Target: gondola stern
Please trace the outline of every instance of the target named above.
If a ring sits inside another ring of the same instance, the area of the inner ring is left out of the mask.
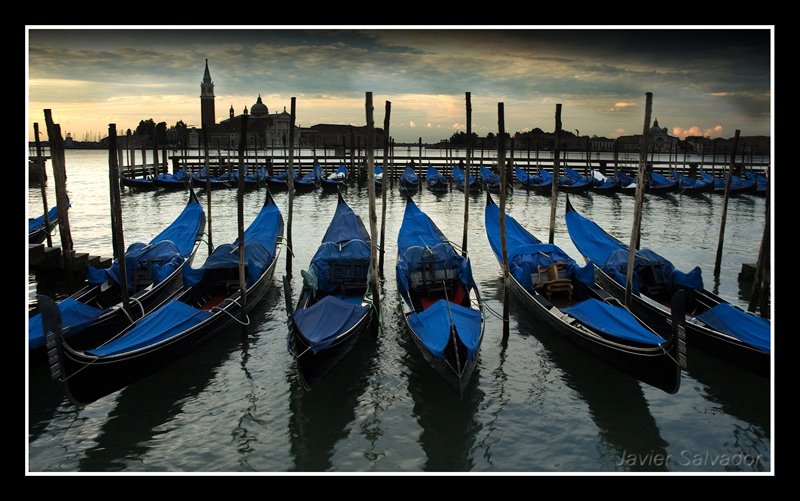
[[[64,356],[63,345],[64,341],[60,311],[53,299],[48,296],[42,295],[38,295],[39,310],[42,318],[42,327],[44,332],[46,351],[51,379],[60,386],[70,401],[77,406],[82,406],[83,403],[74,398],[68,384],[64,362]]]

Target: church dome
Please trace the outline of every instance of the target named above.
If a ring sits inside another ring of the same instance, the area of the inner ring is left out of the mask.
[[[250,114],[256,117],[261,116],[265,116],[268,114],[268,110],[267,105],[263,104],[261,96],[259,95],[256,103],[251,106],[250,110]]]

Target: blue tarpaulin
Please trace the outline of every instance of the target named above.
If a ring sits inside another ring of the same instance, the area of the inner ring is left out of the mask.
[[[659,345],[667,341],[643,327],[626,309],[609,305],[593,298],[591,298],[561,310],[593,329],[607,335],[628,341],[632,341],[647,345]]]
[[[417,185],[419,182],[419,178],[418,176],[411,167],[405,167],[401,176],[400,182],[406,185]]]
[[[356,325],[361,318],[368,313],[370,307],[364,307],[341,299],[335,296],[326,296],[310,307],[298,310],[292,317],[295,324],[309,344],[313,352],[316,353],[330,346],[340,334],[344,333]]]
[[[443,184],[447,184],[447,180],[445,176],[440,173],[435,167],[429,165],[429,166],[426,172],[426,183],[429,185]]]
[[[154,284],[159,283],[166,278],[184,262],[184,258],[175,244],[170,241],[161,241],[154,244],[146,245],[140,242],[131,244],[125,254],[126,270],[128,288],[131,292],[135,289],[134,277],[139,266],[146,266],[149,270],[150,276]],[[119,261],[115,260],[111,267],[106,269],[100,268],[88,267],[87,280],[94,284],[101,284],[108,280],[121,284],[121,279]]]
[[[68,298],[58,303],[58,306],[61,318],[62,333],[65,338],[69,337],[80,332],[93,323],[95,319],[110,309],[99,309],[89,305],[80,302],[72,298]],[[41,314],[36,314],[29,319],[29,349],[36,349],[45,346],[45,340],[43,332]]]
[[[568,231],[573,242],[583,256],[596,263],[620,283],[624,284],[627,271],[628,246],[607,233],[594,222],[584,217],[574,210],[567,210],[566,219]],[[660,278],[667,283],[699,290],[703,290],[702,273],[700,268],[696,267],[687,273],[676,270],[670,261],[651,250],[643,247],[637,251],[634,260],[634,272],[639,279],[634,281],[634,285],[644,279],[641,276],[644,269],[649,267],[654,273],[658,273]]]
[[[144,261],[153,261],[152,275],[153,283],[157,283],[168,276],[180,263],[192,253],[197,236],[205,224],[205,220],[202,205],[193,197],[176,219],[165,229],[151,240],[149,246],[138,242],[130,245],[125,255],[129,289],[133,288],[131,277],[137,262]],[[100,284],[110,279],[119,284],[119,263],[116,259],[110,268],[95,268],[89,265],[87,275],[90,283]]]
[[[478,350],[481,330],[481,315],[479,311],[465,307],[440,299],[421,313],[414,313],[408,316],[408,321],[414,332],[422,341],[426,348],[435,356],[441,359],[445,358],[444,351],[450,337],[450,330],[451,320],[455,326],[459,337],[466,347],[469,359],[473,358]]]
[[[770,321],[745,312],[728,304],[722,303],[695,317],[714,329],[730,335],[758,349],[770,353]]]
[[[106,356],[122,354],[160,342],[184,331],[210,317],[212,313],[194,308],[177,300],[173,300],[154,312],[142,318],[135,327],[122,336],[100,347],[87,351],[88,354],[96,356]]]
[[[676,181],[671,181],[661,174],[656,172],[651,172],[651,182],[652,186],[663,187],[676,184]]]
[[[44,228],[44,214],[35,218],[29,218],[29,233],[33,233],[33,232],[38,230]],[[57,206],[53,206],[52,208],[48,210],[48,218],[51,225],[57,222],[57,214],[58,210]]]
[[[499,185],[500,181],[499,175],[493,172],[486,166],[481,166],[479,170],[482,181],[488,185]]]
[[[590,285],[594,283],[593,271],[589,272],[582,268],[564,251],[554,244],[544,244],[524,228],[511,215],[506,215],[506,236],[509,265],[509,271],[522,286],[529,290],[533,290],[532,274],[537,272],[538,266],[547,267],[553,263],[560,262],[564,263],[568,278],[576,278]],[[485,211],[485,228],[490,245],[498,261],[502,264],[502,256],[500,239],[499,216],[500,212],[498,206],[494,202],[487,204]]]
[[[277,240],[281,230],[283,221],[279,210],[273,202],[264,205],[258,215],[245,231],[245,244],[244,248],[247,286],[251,286],[271,264],[276,253]],[[207,269],[221,269],[238,268],[238,239],[232,244],[224,244],[216,248],[206,261],[201,268],[183,267],[184,285],[194,285],[200,282]]]
[[[345,202],[341,201],[338,205],[333,218],[323,238],[323,242],[318,249],[311,261],[311,266],[317,279],[317,287],[327,292],[331,292],[339,287],[341,279],[351,280],[361,278],[366,283],[369,263],[371,258],[370,237],[362,221]],[[360,264],[359,270],[350,270],[350,272],[363,272],[363,277],[330,277],[331,266],[340,265]]]
[[[452,170],[452,176],[455,183],[460,186],[464,186],[464,178],[465,174],[463,170],[457,166],[454,166]],[[469,186],[474,186],[475,182],[475,176],[470,174],[469,181]]]

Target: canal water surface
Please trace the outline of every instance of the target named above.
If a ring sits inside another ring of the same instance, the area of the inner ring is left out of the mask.
[[[506,348],[501,345],[501,320],[488,314],[479,364],[462,399],[425,363],[404,328],[395,281],[396,240],[405,204],[396,186],[388,195],[383,330],[377,337],[363,339],[341,365],[310,393],[302,388],[286,343],[286,311],[281,283],[285,252],[269,293],[250,315],[251,325],[244,331],[235,325],[191,355],[141,381],[80,409],[71,405],[49,380],[46,367],[32,363],[28,369],[28,466],[31,471],[353,471],[380,472],[467,471],[482,472],[767,471],[771,469],[770,382],[691,347],[679,393],[669,395],[626,376],[561,339],[512,300],[510,334]],[[712,274],[723,197],[673,195],[648,197],[645,203],[641,241],[685,271],[699,264],[706,286],[736,304],[747,307],[736,278],[743,262],[755,262],[764,223],[764,200],[746,195],[730,199],[721,277],[715,285]],[[72,235],[77,251],[111,256],[107,152],[70,150],[66,154]],[[189,196],[183,192],[124,193],[122,199],[126,244],[149,240],[181,211]],[[300,269],[306,268],[336,207],[336,196],[319,193],[300,194],[294,201],[294,275],[291,280],[296,301],[301,285]],[[489,308],[502,311],[501,269],[491,252],[483,227],[484,195],[474,195],[470,203],[469,247],[474,275]],[[633,196],[572,196],[573,206],[625,242],[630,238]],[[461,244],[464,194],[455,192],[437,196],[424,190],[415,200],[451,240]],[[550,198],[517,190],[508,199],[508,212],[540,239],[547,239]],[[213,192],[213,240],[218,246],[236,237],[236,195],[234,190]],[[555,242],[582,263],[564,224],[564,196],[559,197]],[[355,211],[368,223],[367,190],[353,185],[345,196]],[[245,223],[251,221],[264,201],[264,189],[245,194]],[[28,190],[30,215],[42,213],[39,189]],[[274,194],[285,219],[288,200],[286,192]],[[200,265],[208,253],[202,244],[194,263]],[[49,203],[55,201],[51,181]]]

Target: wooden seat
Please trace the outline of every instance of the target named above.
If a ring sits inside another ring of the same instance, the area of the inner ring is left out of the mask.
[[[563,262],[557,262],[545,267],[541,266],[537,266],[537,272],[534,276],[534,287],[542,292],[542,289],[550,300],[554,293],[566,293],[570,302],[572,298],[573,287],[572,282],[567,276],[567,271]]]

